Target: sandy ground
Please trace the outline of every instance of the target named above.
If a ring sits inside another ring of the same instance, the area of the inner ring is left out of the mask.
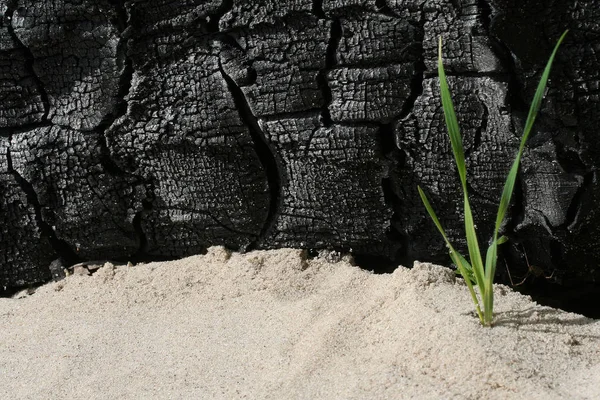
[[[284,250],[235,254],[214,246],[206,256],[196,256],[174,262],[115,267],[108,262],[92,276],[70,276],[65,280],[40,287],[33,295],[23,293],[13,299],[0,299],[0,399],[17,399],[400,399],[405,398],[428,399],[600,399],[600,321],[540,306],[502,286],[497,286],[497,324],[492,328],[480,327],[465,286],[446,268],[418,263],[411,269],[399,268],[391,275],[374,275],[351,265],[347,257],[333,264],[324,257],[308,260],[300,250]]]

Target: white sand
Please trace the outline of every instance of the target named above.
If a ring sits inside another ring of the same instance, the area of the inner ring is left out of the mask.
[[[400,268],[391,275],[373,275],[349,264],[347,259],[333,265],[321,258],[307,261],[300,250],[283,250],[232,255],[221,248],[211,248],[208,254],[168,263],[155,263],[131,267],[107,264],[92,276],[70,276],[66,280],[40,287],[35,294],[17,299],[0,299],[0,399],[189,399],[441,399],[600,399],[600,321],[540,306],[502,286],[496,286],[497,325],[491,329],[479,326],[466,288],[448,269],[421,263],[412,269]]]

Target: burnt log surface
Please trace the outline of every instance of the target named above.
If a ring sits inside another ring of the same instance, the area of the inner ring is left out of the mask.
[[[563,30],[571,30],[555,62],[547,95],[525,154],[516,191],[504,231],[512,241],[500,250],[516,279],[527,275],[565,287],[600,283],[600,185],[596,172],[600,162],[600,142],[597,138],[600,121],[600,8],[597,1],[439,0],[0,0],[0,287],[9,288],[48,281],[51,262],[59,257],[67,263],[93,259],[166,259],[201,253],[209,246],[218,244],[241,250],[295,247],[346,251],[405,264],[413,259],[447,261],[446,250],[417,195],[416,186],[423,186],[452,238],[463,247],[460,190],[444,125],[437,79],[437,37],[443,37],[445,64],[465,143],[472,203],[482,242],[489,238],[503,183],[516,151],[532,96],[551,50]],[[508,275],[499,267],[500,280]]]

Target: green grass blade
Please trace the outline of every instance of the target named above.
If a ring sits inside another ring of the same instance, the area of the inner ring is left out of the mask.
[[[547,81],[549,77],[554,59],[560,46],[569,31],[567,29],[561,36],[556,44],[544,70],[533,99],[525,126],[523,137],[521,141],[520,152],[522,152],[526,142],[541,106],[542,101],[545,93]]]
[[[473,302],[476,308],[476,311],[481,323],[484,324],[484,314],[482,313],[479,300],[474,289],[472,280],[467,271],[470,266],[466,259],[459,253],[453,249],[450,244],[450,256],[452,260],[457,267],[459,271],[463,277],[470,293]]]
[[[493,279],[495,271],[493,271],[491,275],[488,276],[488,272],[496,268],[497,254],[497,247],[508,240],[506,236],[503,236],[497,239],[493,239],[492,242],[488,248],[486,255],[486,282],[485,280],[486,290],[482,295],[484,306],[484,324],[491,324],[493,317],[493,308],[494,304],[493,289]]]
[[[440,36],[439,42],[438,55],[438,71],[440,82],[440,86],[442,103],[445,119],[456,164],[458,170],[464,197],[465,228],[467,243],[471,264],[476,281],[483,295],[485,290],[484,281],[484,268],[470,205],[468,198],[468,191],[466,181],[466,169],[462,139],[460,132],[443,65],[442,50],[442,40]]]
[[[462,140],[458,123],[450,93],[443,65],[442,56],[442,40],[440,35],[439,42],[438,65],[438,71],[440,83],[442,107],[443,107],[445,120],[449,135],[452,149],[459,174],[461,185],[466,189],[466,168]]]
[[[448,238],[439,220],[428,199],[426,195],[423,191],[419,185],[418,187],[418,191],[422,201],[426,209],[435,225],[441,234],[451,255],[453,254],[459,257],[459,262],[454,261],[454,258],[452,258],[463,278],[468,279],[475,284],[476,282],[473,274],[473,270],[469,262],[459,253],[455,251]],[[461,270],[460,266],[464,267],[464,270]]]
[[[501,237],[497,239],[497,244],[500,245],[506,243],[508,241],[508,237],[506,236],[501,236]]]
[[[526,143],[540,108],[553,62],[558,49],[568,32],[567,29],[562,35],[558,41],[550,57],[543,73],[530,108],[524,131],[517,156],[513,163],[512,167],[506,180],[497,216],[495,228],[497,233],[503,221],[511,199],[519,167],[521,157]]]
[[[510,203],[525,145],[541,106],[552,65],[558,49],[568,32],[568,29],[562,35],[558,41],[548,61],[536,90],[533,101],[532,101],[517,155],[511,167],[504,186],[496,220],[493,238],[490,246],[486,255],[485,276],[485,291],[483,295],[484,311],[484,321],[491,324],[493,305],[493,296],[492,287],[496,269],[497,257],[497,247],[502,238],[498,239],[498,232],[503,222]]]
[[[460,261],[464,267],[467,277],[463,272],[459,271],[463,277],[463,278],[468,279],[466,278],[468,277],[472,284],[477,284],[474,276],[472,268],[469,262],[459,253],[455,253],[460,259]]]
[[[463,144],[443,65],[442,54],[442,39],[439,40],[438,67],[442,105],[445,119],[464,197],[464,213],[466,238],[469,251],[470,263],[452,247],[444,230],[428,200],[424,192],[418,187],[420,196],[426,208],[434,223],[442,235],[450,252],[450,256],[467,284],[482,324],[491,325],[493,316],[493,281],[495,273],[497,260],[497,247],[508,240],[505,236],[498,238],[498,234],[509,206],[514,188],[524,148],[538,113],[540,109],[553,61],[560,45],[569,31],[565,31],[557,43],[545,68],[533,99],[526,122],[518,153],[511,167],[504,186],[496,220],[492,241],[486,254],[485,269],[483,264],[472,213],[468,197],[468,192],[466,180],[466,168]],[[484,309],[482,314],[479,300],[473,288],[473,282],[479,287]]]
[[[556,54],[568,31],[567,29],[562,35],[558,41],[549,59],[541,78],[531,105],[517,156],[514,161],[509,173],[503,190],[496,220],[493,241],[497,241],[498,232],[504,219],[510,203],[519,168],[520,162],[526,142],[528,138],[540,108],[553,62]],[[493,269],[486,265],[486,279],[489,279],[488,275],[493,275],[495,271],[495,264]]]
[[[473,288],[473,270],[471,266],[465,258],[460,253],[455,250],[449,241],[447,236],[440,222],[427,197],[419,185],[418,187],[418,191],[422,201],[428,213],[444,239],[450,252],[450,256],[456,266],[463,277],[467,285],[473,301],[475,305],[478,316],[481,322],[483,323],[484,319],[483,313],[482,313],[479,300]]]
[[[432,207],[429,202],[427,197],[419,185],[418,187],[418,191],[422,201],[426,209],[437,228],[443,237],[445,242],[448,244],[449,242],[447,236]]]
[[[478,240],[476,235],[475,226],[469,201],[468,199],[466,191],[464,194],[464,206],[465,230],[468,250],[477,286],[481,289],[479,290],[484,297],[486,289],[484,279],[484,270]]]

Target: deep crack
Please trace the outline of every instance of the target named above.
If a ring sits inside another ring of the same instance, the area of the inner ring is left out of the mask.
[[[115,97],[116,101],[112,111],[104,118],[95,130],[98,134],[98,141],[101,153],[100,161],[105,170],[115,176],[129,176],[134,179],[133,186],[144,185],[146,189],[146,197],[141,200],[142,209],[136,212],[132,220],[132,225],[138,241],[138,249],[130,256],[134,260],[142,260],[147,259],[146,253],[148,245],[147,236],[143,228],[142,221],[143,216],[151,210],[154,199],[154,190],[153,185],[141,176],[133,174],[124,170],[113,159],[107,142],[106,131],[119,119],[127,115],[128,103],[128,98],[132,85],[134,69],[132,60],[128,55],[129,48],[126,33],[130,23],[130,16],[122,0],[113,0],[112,3],[115,7],[117,18],[115,24],[120,32],[120,39],[117,49],[117,60],[122,64],[122,70],[119,80],[119,88]]]
[[[402,119],[408,116],[412,111],[418,98],[423,94],[423,83],[426,67],[424,60],[424,48],[423,44],[425,35],[424,28],[425,18],[425,14],[422,7],[419,23],[418,36],[416,39],[415,45],[419,46],[418,58],[414,64],[415,71],[411,80],[411,88],[410,93],[404,103],[398,118]]]
[[[477,127],[473,139],[471,146],[465,149],[464,154],[465,158],[469,158],[474,151],[475,153],[481,145],[483,132],[487,131],[489,116],[489,111],[487,106],[485,102],[481,102],[484,110],[481,119],[481,125]]]
[[[583,181],[572,198],[566,213],[566,219],[564,225],[569,232],[578,224],[583,203],[582,200],[591,190],[596,182],[596,171],[587,172],[583,177]]]
[[[234,4],[234,0],[223,0],[223,1],[214,14],[208,17],[210,18],[207,24],[207,31],[210,33],[216,33],[220,32],[220,22],[224,15],[232,9]]]
[[[489,73],[489,77],[501,77],[505,79],[508,75],[508,101],[512,110],[521,111],[527,111],[528,107],[522,95],[522,86],[517,72],[517,68],[510,49],[498,38],[492,33],[492,10],[490,4],[485,0],[478,0],[478,7],[481,11],[481,20],[484,33],[489,39],[491,49],[501,64],[502,71],[498,73]]]
[[[324,12],[323,7],[323,0],[313,0],[312,5],[312,13],[316,16],[321,19],[327,19],[327,17]]]
[[[123,71],[119,80],[119,89],[116,98],[118,99],[111,113],[107,114],[95,130],[98,134],[98,139],[101,152],[101,163],[106,170],[114,175],[123,176],[128,174],[112,159],[111,153],[107,143],[106,132],[114,123],[118,119],[126,115],[128,105],[126,100],[132,85],[133,73],[133,66],[131,60],[126,55],[126,47],[121,50],[124,58],[123,65]]]
[[[24,68],[30,75],[40,95],[44,108],[44,112],[40,121],[47,121],[50,109],[50,104],[48,95],[41,80],[37,74],[34,67],[35,59],[31,51],[19,38],[14,29],[13,22],[14,13],[16,9],[16,1],[10,1],[7,5],[6,18],[10,21],[7,25],[7,29],[11,37],[21,49],[25,57],[25,63]]]
[[[380,13],[387,16],[395,18],[399,18],[399,17],[388,5],[386,0],[375,0],[375,5]]]
[[[40,202],[36,192],[32,184],[23,177],[13,166],[10,144],[12,137],[9,137],[9,144],[6,151],[7,167],[8,174],[11,174],[26,196],[28,204],[34,208],[35,218],[42,235],[45,236],[56,254],[68,263],[71,264],[80,261],[74,250],[65,241],[58,238],[56,233],[52,227],[43,219]]]
[[[234,103],[243,122],[248,128],[250,134],[253,140],[256,152],[266,174],[270,197],[269,207],[267,216],[257,238],[247,246],[245,250],[249,251],[255,249],[264,238],[269,234],[273,227],[281,208],[282,197],[281,192],[281,172],[277,159],[277,152],[273,149],[261,127],[257,118],[253,113],[246,97],[241,88],[237,85],[232,77],[225,71],[219,58],[218,66],[221,74],[233,98]]]
[[[141,200],[142,206],[142,210],[137,211],[132,221],[132,224],[138,240],[138,250],[132,257],[133,260],[143,260],[147,258],[148,244],[147,233],[144,231],[142,221],[144,216],[151,211],[152,211],[155,198],[154,188],[152,184],[147,184],[145,190],[146,190],[146,194],[145,198]]]
[[[398,181],[398,177],[394,176],[394,168],[406,168],[407,153],[410,149],[401,149],[396,142],[394,127],[394,122],[381,126],[380,132],[383,138],[383,143],[388,145],[395,150],[388,155],[394,159],[390,164],[390,170],[387,178],[382,181],[382,189],[385,195],[385,201],[392,209],[393,213],[390,222],[390,226],[388,236],[399,244],[394,261],[401,264],[409,259],[409,247],[410,239],[408,234],[402,232],[400,226],[402,226],[400,214],[404,208],[403,199],[394,189],[393,181]],[[423,4],[420,8],[419,23],[414,25],[418,33],[414,45],[419,47],[418,57],[414,64],[415,71],[411,80],[410,93],[405,101],[399,115],[393,120],[398,121],[406,119],[413,110],[417,100],[423,93],[423,81],[425,77],[426,68],[424,58],[424,48],[423,44],[425,36],[425,13]]]
[[[333,123],[329,109],[332,99],[331,89],[329,86],[327,74],[330,70],[334,68],[337,63],[336,54],[342,35],[342,29],[340,19],[336,19],[331,22],[330,39],[326,49],[326,54],[325,67],[318,72],[317,79],[317,83],[323,94],[324,102],[321,113],[321,123],[326,127],[330,127]]]
[[[395,144],[395,138],[394,123],[388,123],[386,124],[381,124],[379,130],[379,134],[381,142],[381,151],[386,163],[387,173],[381,180],[381,185],[384,198],[384,202],[392,211],[392,215],[390,218],[390,224],[385,234],[390,242],[397,244],[390,261],[396,266],[398,261],[402,258],[403,254],[406,250],[405,245],[407,239],[396,227],[395,222],[399,220],[397,210],[402,209],[398,205],[401,201],[394,189],[394,182],[396,178],[393,172],[398,167],[398,160],[401,159],[400,151]]]

